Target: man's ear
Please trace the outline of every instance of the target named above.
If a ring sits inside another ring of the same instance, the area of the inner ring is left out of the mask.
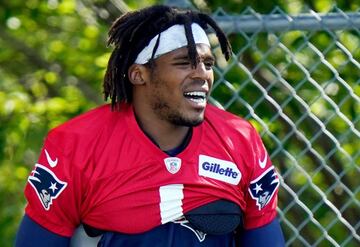
[[[129,67],[128,72],[128,77],[130,81],[133,85],[142,85],[146,83],[147,82],[148,74],[148,69],[143,65],[137,64],[133,64]]]

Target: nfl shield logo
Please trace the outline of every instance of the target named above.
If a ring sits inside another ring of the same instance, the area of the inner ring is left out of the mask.
[[[176,157],[168,157],[170,158],[165,158],[164,161],[165,165],[167,169],[171,174],[175,174],[176,173],[180,170],[181,166],[181,159]]]

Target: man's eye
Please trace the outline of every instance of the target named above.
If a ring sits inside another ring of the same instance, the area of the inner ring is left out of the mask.
[[[211,68],[215,65],[214,62],[206,62],[204,63],[206,67]]]

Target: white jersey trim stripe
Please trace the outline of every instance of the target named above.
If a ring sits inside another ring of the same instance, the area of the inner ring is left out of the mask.
[[[182,201],[184,197],[183,191],[184,187],[183,184],[173,184],[169,185],[159,187],[160,199],[160,203],[161,223],[164,224],[174,220],[182,216],[183,214],[183,209],[182,207],[183,203]]]

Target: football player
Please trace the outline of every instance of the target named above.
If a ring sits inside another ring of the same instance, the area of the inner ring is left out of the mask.
[[[101,236],[98,246],[145,247],[151,246],[164,247],[205,246],[209,247],[272,246],[285,246],[276,211],[279,178],[258,133],[246,120],[208,104],[208,100],[214,80],[213,67],[215,63],[207,33],[210,28],[216,33],[224,58],[229,59],[232,51],[226,36],[210,16],[198,12],[159,5],[124,14],[114,22],[109,32],[109,44],[114,46],[103,83],[105,98],[111,98],[111,104],[98,107],[59,126],[49,132],[38,161],[29,177],[25,192],[28,203],[17,235],[16,246],[68,246],[75,229],[82,224],[89,237]]]

